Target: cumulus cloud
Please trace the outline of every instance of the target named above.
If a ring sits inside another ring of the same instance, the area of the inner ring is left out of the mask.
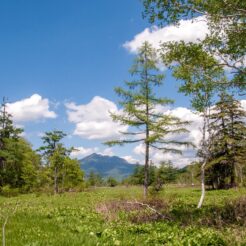
[[[152,161],[154,165],[158,166],[161,162],[166,161],[170,161],[172,162],[174,166],[179,167],[179,168],[187,165],[196,160],[197,160],[195,150],[189,149],[183,149],[183,155],[176,154],[172,153],[164,153],[159,150],[151,148],[150,151],[150,160]],[[139,163],[144,164],[144,159],[143,159],[145,148],[146,147],[142,144],[140,144],[136,146],[133,151],[140,159]]]
[[[181,155],[170,153],[163,153],[159,151],[153,151],[151,158],[154,164],[158,164],[164,161],[171,161],[175,167],[179,167],[180,168],[190,164],[192,162],[198,159],[197,158],[195,155],[195,151],[184,151],[183,155]]]
[[[82,138],[91,139],[91,140],[95,139],[102,140],[118,137],[120,136],[120,131],[126,131],[128,127],[127,126],[123,126],[117,123],[113,122],[109,112],[116,113],[120,112],[117,107],[116,104],[104,98],[97,96],[95,96],[88,104],[78,105],[74,103],[66,103],[65,105],[67,109],[68,119],[71,122],[75,124],[74,135],[78,135]]]
[[[202,137],[201,129],[203,120],[199,113],[191,110],[187,108],[183,107],[178,107],[167,111],[166,113],[174,116],[179,118],[184,121],[188,121],[191,123],[190,124],[186,126],[186,127],[189,132],[176,135],[176,139],[184,141],[189,141],[196,145],[197,146],[199,146],[200,141]]]
[[[126,160],[128,162],[132,164],[140,163],[141,162],[137,159],[136,159],[129,155],[121,157]]]
[[[143,42],[147,41],[152,44],[154,48],[159,48],[160,43],[171,41],[199,42],[197,41],[204,39],[206,35],[209,31],[206,19],[204,16],[200,16],[191,20],[181,20],[178,26],[171,25],[161,28],[155,26],[151,28],[146,28],[145,30],[138,34],[130,41],[125,42],[123,46],[125,48],[132,53],[136,53],[143,43]]]
[[[71,156],[72,158],[76,158],[79,159],[87,156],[98,151],[98,148],[97,147],[93,148],[76,147],[75,147],[75,149],[76,150],[72,151]]]
[[[109,148],[101,149],[97,147],[87,148],[81,146],[79,147],[75,147],[75,150],[71,152],[71,157],[74,158],[80,159],[92,154],[95,153],[105,156],[113,156],[115,155],[112,149],[113,148]]]
[[[7,106],[7,111],[13,116],[13,120],[16,122],[20,122],[35,121],[50,118],[56,118],[57,116],[55,112],[50,110],[50,102],[48,99],[44,98],[37,94],[35,94],[31,96],[31,97],[20,100],[13,103],[8,103]]]
[[[113,148],[107,148],[103,150],[98,153],[105,156],[114,156],[115,155],[112,149]]]

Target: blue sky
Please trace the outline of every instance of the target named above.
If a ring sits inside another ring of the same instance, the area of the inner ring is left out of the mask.
[[[158,46],[159,41],[184,39],[190,41],[202,37],[206,31],[206,24],[199,23],[195,26],[187,22],[181,23],[181,30],[174,27],[166,27],[162,29],[151,27],[147,20],[142,19],[142,3],[137,0],[108,0],[102,1],[82,0],[44,0],[40,1],[26,0],[1,0],[0,5],[0,68],[1,97],[5,96],[9,98],[9,110],[13,115],[16,124],[25,128],[25,136],[36,148],[41,144],[40,137],[45,131],[60,129],[66,132],[69,136],[65,139],[66,145],[79,147],[81,151],[79,158],[94,151],[106,154],[113,154],[125,157],[129,160],[134,159],[141,160],[141,146],[131,146],[120,148],[109,149],[100,144],[107,138],[100,135],[110,129],[108,119],[102,112],[117,106],[117,98],[113,90],[115,86],[122,85],[124,80],[129,79],[128,70],[140,44],[146,40],[150,41],[154,46]],[[189,104],[189,99],[177,93],[178,84],[171,76],[170,71],[164,70],[167,75],[164,85],[160,91],[161,95],[170,97],[176,100],[173,110],[177,111],[181,117],[191,114],[191,118],[194,117],[191,111],[185,111]],[[191,152],[187,151],[188,155],[184,163],[191,160]],[[93,132],[96,127],[99,136]],[[168,158],[160,156],[156,159]],[[179,106],[184,108],[179,112]]]

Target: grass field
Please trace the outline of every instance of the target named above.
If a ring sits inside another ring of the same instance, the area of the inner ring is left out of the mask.
[[[246,245],[246,229],[241,222],[224,222],[220,214],[226,203],[246,194],[246,189],[232,190],[208,191],[203,208],[197,211],[196,206],[200,193],[198,188],[187,188],[169,187],[160,194],[153,204],[160,206],[158,211],[168,214],[167,219],[154,217],[153,212],[138,206],[134,206],[134,199],[141,200],[142,192],[141,187],[117,187],[113,188],[99,188],[79,193],[68,193],[56,196],[41,194],[20,195],[12,198],[0,197],[1,221],[3,225],[5,215],[10,215],[6,228],[6,246],[19,246],[24,245],[28,246],[51,245],[121,245],[232,245]],[[11,214],[18,202],[15,214]],[[132,201],[133,206],[129,206],[128,201]]]

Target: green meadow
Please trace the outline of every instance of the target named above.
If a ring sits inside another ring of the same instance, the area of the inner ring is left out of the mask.
[[[52,245],[63,246],[80,245],[188,245],[246,245],[245,211],[245,199],[246,189],[235,189],[215,191],[207,191],[204,206],[198,210],[196,205],[200,195],[199,187],[183,188],[172,186],[166,187],[161,193],[146,200],[142,201],[142,187],[125,186],[110,188],[97,188],[77,193],[66,193],[59,195],[36,194],[20,195],[13,197],[0,197],[1,221],[2,226],[8,215],[8,219],[5,230],[6,245],[13,246],[37,246]]]

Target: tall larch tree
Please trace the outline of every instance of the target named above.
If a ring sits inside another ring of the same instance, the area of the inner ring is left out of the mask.
[[[126,89],[119,87],[114,90],[122,100],[119,102],[123,109],[123,113],[117,114],[111,113],[113,120],[121,124],[129,126],[129,131],[121,133],[125,136],[120,139],[106,142],[109,146],[118,145],[122,145],[130,143],[143,143],[145,146],[145,160],[144,183],[144,197],[147,197],[148,190],[149,176],[150,148],[158,150],[164,153],[169,152],[181,154],[181,152],[177,146],[182,145],[188,145],[191,143],[178,141],[170,138],[170,135],[187,132],[185,125],[189,123],[180,120],[180,119],[169,114],[164,114],[157,110],[157,106],[165,106],[173,102],[172,100],[164,98],[160,98],[156,96],[155,89],[162,85],[164,75],[160,73],[157,65],[158,63],[157,51],[146,41],[139,50],[130,72],[134,79],[130,82],[125,82]]]

